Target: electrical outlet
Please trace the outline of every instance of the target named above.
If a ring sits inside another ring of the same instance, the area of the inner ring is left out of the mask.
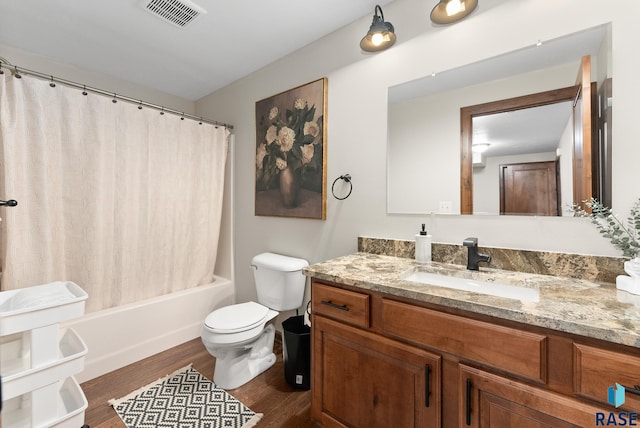
[[[450,201],[440,201],[439,204],[439,213],[442,214],[451,214],[452,212],[452,202]]]

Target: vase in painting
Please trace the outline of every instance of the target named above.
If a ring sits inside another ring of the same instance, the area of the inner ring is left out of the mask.
[[[287,167],[280,171],[280,191],[282,198],[283,205],[287,208],[295,208],[298,204],[299,182],[298,175],[291,168]]]

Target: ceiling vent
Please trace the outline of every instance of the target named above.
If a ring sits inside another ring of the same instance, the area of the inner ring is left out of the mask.
[[[202,14],[208,13],[199,6],[188,0],[143,0],[142,5],[148,12],[161,19],[181,28],[184,28],[192,23]]]

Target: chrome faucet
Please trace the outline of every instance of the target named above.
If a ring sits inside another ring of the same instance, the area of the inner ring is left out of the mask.
[[[463,242],[463,246],[468,247],[468,251],[467,270],[479,270],[478,262],[483,262],[490,263],[491,259],[491,255],[482,254],[478,253],[478,242],[477,238],[473,237],[468,237]]]

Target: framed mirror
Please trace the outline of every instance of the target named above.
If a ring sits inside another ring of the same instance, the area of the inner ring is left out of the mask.
[[[610,25],[604,25],[482,61],[389,88],[388,99],[388,173],[387,212],[392,213],[417,214],[428,213],[455,214],[466,213],[499,215],[499,164],[492,168],[491,191],[494,195],[491,207],[483,206],[476,201],[489,202],[485,193],[489,187],[485,184],[465,187],[465,180],[473,181],[472,154],[473,130],[465,137],[461,122],[461,109],[501,102],[574,87],[582,58],[588,54],[591,58],[592,78],[599,84],[597,90],[607,106],[607,95],[599,88],[611,83],[610,62]],[[559,201],[556,215],[562,215],[575,199],[568,178],[573,175],[573,153],[557,148],[547,151],[547,160],[558,162],[560,166],[558,186]],[[520,121],[520,125],[512,125],[511,139],[522,140],[531,133]],[[488,127],[481,121],[498,122],[498,117],[491,121],[488,112],[475,115],[478,122],[470,122],[470,130]],[[595,148],[594,157],[610,157],[610,144],[605,148]],[[564,126],[552,124],[548,117],[540,128],[549,130]],[[566,117],[553,119],[554,123],[569,124]],[[519,116],[502,107],[503,116]],[[593,171],[606,181],[607,171]],[[465,156],[469,158],[468,166],[463,167]],[[518,113],[524,113],[524,107],[517,107]],[[533,145],[530,137],[525,145]],[[468,169],[469,175],[465,177],[464,168]],[[519,134],[512,130],[523,130]],[[494,146],[499,146],[494,138]],[[465,207],[465,199],[470,201]]]

